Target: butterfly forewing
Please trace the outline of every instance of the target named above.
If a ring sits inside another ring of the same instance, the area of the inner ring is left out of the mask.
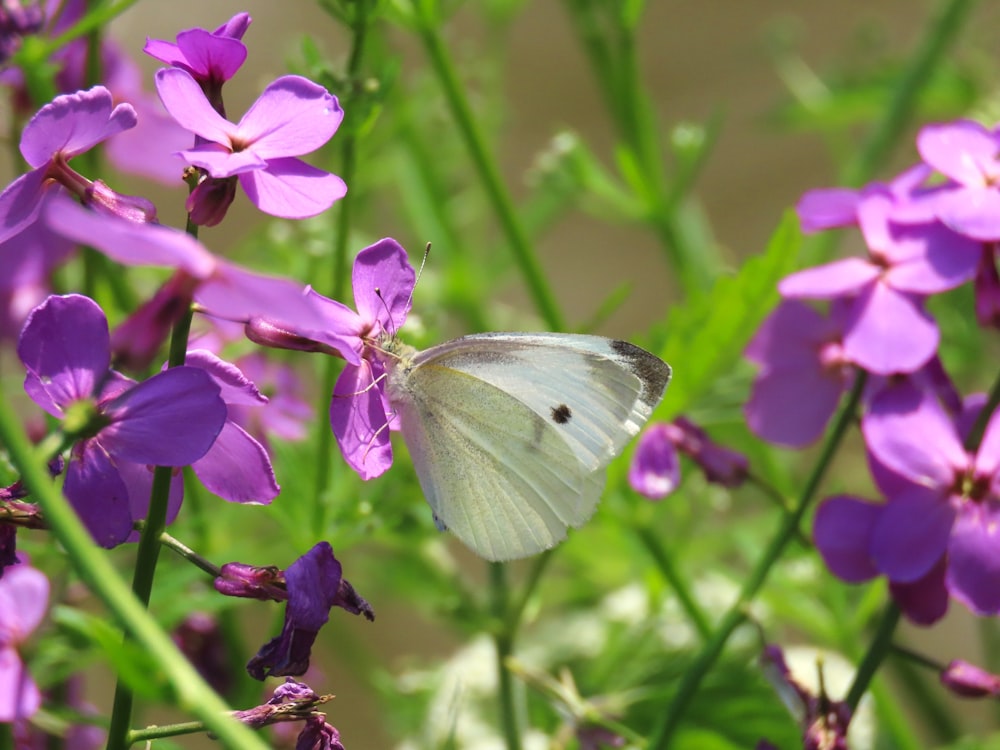
[[[406,376],[406,397],[396,404],[402,432],[426,497],[438,519],[478,554],[492,560],[507,560],[530,555],[550,547],[565,537],[568,526],[579,526],[592,515],[603,486],[603,475],[582,465],[574,451],[552,423],[503,390],[468,373],[451,368],[432,360],[415,367]]]

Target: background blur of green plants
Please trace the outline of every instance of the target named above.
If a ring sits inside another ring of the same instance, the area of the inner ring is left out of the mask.
[[[287,70],[310,77],[337,94],[346,113],[345,124],[313,162],[346,178],[350,195],[325,215],[303,222],[270,221],[243,204],[220,227],[201,233],[205,245],[259,270],[294,277],[348,303],[352,254],[382,235],[399,239],[416,263],[426,242],[433,246],[403,338],[420,348],[476,330],[589,330],[632,340],[664,356],[676,374],[655,420],[690,414],[721,441],[748,454],[754,470],[791,499],[816,456],[772,449],[749,436],[740,412],[751,378],[741,350],[776,300],[777,278],[838,251],[828,239],[802,239],[788,210],[809,187],[861,184],[916,160],[911,136],[922,123],[962,116],[998,120],[1000,6],[970,2],[682,3],[601,0],[450,2],[294,2],[136,4],[106,30],[137,58],[145,36],[170,39],[184,27],[214,27],[239,10],[251,12],[248,65],[225,90],[233,120],[267,81]],[[760,490],[720,491],[689,469],[680,491],[658,505],[636,496],[624,481],[627,457],[611,466],[608,491],[594,519],[551,554],[501,568],[487,566],[437,530],[405,459],[376,481],[361,483],[338,456],[325,415],[336,362],[299,355],[291,358],[309,376],[318,415],[308,442],[275,445],[281,496],[268,508],[229,506],[191,487],[174,534],[214,561],[286,565],[320,539],[330,540],[348,578],[379,614],[374,626],[334,612],[315,652],[313,688],[339,697],[326,709],[348,748],[477,746],[474,738],[499,742],[499,694],[508,697],[508,747],[525,727],[524,746],[576,745],[571,725],[599,721],[646,736],[660,726],[679,680],[773,537],[783,512]],[[760,737],[794,748],[799,730],[755,665],[762,640],[817,646],[859,661],[886,598],[883,581],[851,588],[833,578],[806,544],[792,542],[749,607],[754,624],[739,628],[687,707],[670,748],[750,748]],[[168,692],[110,632],[45,535],[22,533],[23,546],[95,616],[61,607],[35,656],[36,676],[56,685],[69,665],[94,665],[91,684],[102,685],[105,659],[128,672],[144,706],[134,725],[180,719],[159,709]],[[1000,720],[996,709],[971,713],[937,689],[933,677],[891,660],[873,685],[874,747],[992,747],[987,739],[955,745],[966,731],[986,738]],[[278,608],[218,598],[202,575],[168,556],[161,562],[151,608],[166,627],[194,608],[225,615],[234,663],[241,665],[281,625]],[[945,362],[964,391],[986,387],[998,347],[985,348],[971,320],[970,288],[938,301]],[[1000,670],[1000,636],[993,622],[973,623],[954,607],[952,616],[929,633],[903,628],[904,637],[944,661],[962,656]],[[864,480],[864,461],[848,447],[823,487],[828,495]],[[183,191],[152,191],[163,222],[182,227]],[[19,394],[20,374],[7,351],[0,362],[5,398]],[[257,703],[260,687],[247,679],[229,698],[236,708]],[[497,683],[496,644],[510,653],[511,684]],[[136,291],[151,291],[160,274],[128,270]],[[126,314],[99,285],[97,296],[114,324]],[[117,182],[125,192],[147,192],[145,183]],[[131,551],[111,553],[127,572]]]

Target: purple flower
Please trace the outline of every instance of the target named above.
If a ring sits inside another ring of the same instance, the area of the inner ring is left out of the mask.
[[[335,386],[330,408],[331,426],[346,462],[366,480],[380,475],[392,465],[392,448],[389,440],[391,407],[382,385],[385,370],[370,344],[387,334],[392,335],[402,327],[410,307],[410,297],[415,281],[415,274],[402,247],[392,239],[384,239],[358,253],[354,266],[352,280],[357,314],[338,303],[331,304],[328,313],[332,329],[350,336],[361,362],[353,363],[349,359]]]
[[[1000,190],[996,187],[1000,176],[1000,136],[977,122],[965,120],[950,123],[929,125],[922,128],[917,137],[917,147],[924,162],[952,180],[935,194],[933,205],[936,215],[946,226],[967,237],[981,241],[1000,241]]]
[[[156,76],[157,90],[167,110],[181,125],[201,138],[202,142],[180,154],[188,164],[204,170],[211,178],[238,181],[253,203],[265,213],[285,218],[305,218],[323,212],[346,193],[346,186],[339,177],[309,165],[297,157],[315,150],[327,142],[337,129],[343,116],[337,100],[322,87],[298,76],[284,76],[270,84],[236,126],[215,111],[195,79],[183,69],[172,68],[159,70]],[[194,215],[201,199],[200,186],[189,196],[187,208]],[[214,209],[206,209],[217,220]]]
[[[134,521],[145,516],[152,476],[147,466],[187,466],[205,454],[224,424],[226,411],[217,386],[207,374],[191,367],[173,368],[137,385],[110,369],[109,333],[104,313],[92,300],[78,295],[53,296],[31,313],[18,344],[18,354],[28,371],[24,389],[37,404],[53,416],[64,420],[64,429],[81,438],[74,444],[63,490],[90,532],[101,546],[112,547],[128,539]],[[178,482],[172,510],[176,514],[180,486]]]
[[[206,350],[187,351],[185,365],[205,370],[220,388],[220,394],[227,407],[227,418],[217,438],[205,455],[192,464],[192,469],[207,489],[226,500],[234,502],[267,504],[280,493],[268,454],[264,447],[228,416],[228,409],[233,406],[260,408],[268,401],[237,367],[220,359]]]
[[[902,225],[889,221],[894,199],[887,192],[877,191],[863,195],[857,207],[859,223],[869,250],[869,259],[850,258],[802,271],[785,278],[778,289],[785,298],[845,299],[847,308],[843,342],[844,357],[873,373],[886,375],[917,370],[935,353],[939,337],[938,329],[922,306],[923,296],[951,289],[974,276],[980,253],[979,245],[939,224]]]
[[[145,53],[166,64],[186,71],[200,84],[204,93],[218,114],[225,117],[221,94],[222,85],[232,77],[242,65],[247,56],[247,49],[241,40],[252,20],[248,13],[239,13],[212,32],[199,28],[190,29],[179,32],[175,43],[159,40],[147,39],[144,49]]]
[[[992,414],[977,452],[971,453],[965,450],[957,426],[936,401],[910,385],[886,390],[871,405],[861,426],[871,455],[902,479],[886,505],[872,533],[872,555],[880,570],[893,581],[910,582],[922,577],[947,554],[946,586],[951,594],[976,614],[991,615],[1000,612],[1000,561],[998,539],[1000,532],[1000,413]]]
[[[41,697],[37,686],[27,671],[17,649],[40,624],[48,608],[49,582],[43,574],[23,562],[8,569],[0,582],[0,723],[9,723],[22,720],[33,715],[40,708]]]
[[[55,183],[72,186],[82,195],[92,185],[67,166],[70,160],[101,142],[136,125],[135,110],[128,104],[113,105],[111,93],[100,85],[90,90],[56,97],[51,103],[44,106],[25,126],[20,143],[20,152],[32,170],[18,178],[0,194],[0,242],[5,242],[33,222],[41,211],[43,198],[49,186]]]
[[[844,351],[842,322],[844,310],[840,303],[834,304],[829,318],[825,318],[807,305],[797,300],[784,300],[765,320],[746,349],[745,356],[761,367],[745,409],[747,424],[756,435],[772,443],[798,448],[810,444],[822,434],[843,393],[853,380],[854,368]]]
[[[638,492],[652,499],[662,498],[674,490],[679,483],[680,477],[676,452],[684,453],[698,464],[709,482],[732,488],[743,484],[748,474],[748,465],[746,457],[739,453],[714,443],[703,429],[684,416],[676,418],[672,423],[654,425],[647,429],[640,440],[629,473],[630,485]]]
[[[321,541],[284,571],[288,595],[284,626],[280,635],[265,644],[246,666],[249,674],[256,679],[262,680],[269,676],[301,675],[308,669],[311,647],[319,631],[328,619],[330,607],[341,606],[357,614],[364,614],[369,621],[375,618],[372,610],[342,578],[341,564],[334,556],[331,545]]]

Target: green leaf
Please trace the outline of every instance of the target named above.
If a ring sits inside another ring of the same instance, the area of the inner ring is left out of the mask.
[[[690,408],[700,398],[711,391],[716,380],[729,373],[737,364],[747,343],[762,321],[779,299],[776,287],[778,280],[793,270],[802,237],[794,213],[788,212],[773,235],[764,254],[748,259],[736,275],[719,277],[710,291],[693,297],[688,304],[674,308],[666,322],[663,343],[659,350],[661,357],[674,368],[674,375],[666,397],[655,415],[655,419],[667,419]]]

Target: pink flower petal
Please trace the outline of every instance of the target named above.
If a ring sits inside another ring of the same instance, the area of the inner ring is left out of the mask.
[[[326,89],[301,76],[287,75],[279,78],[267,86],[239,123],[234,140],[249,147],[263,159],[292,157],[310,153],[325,144],[337,130],[344,115],[336,98],[329,94]]]
[[[838,496],[825,499],[816,512],[813,534],[816,546],[830,571],[842,580],[852,583],[859,583],[875,577],[879,572],[871,555],[870,542],[873,531],[884,506],[848,496]]]
[[[360,317],[370,325],[377,321],[381,330],[375,328],[370,334],[384,332],[394,335],[402,328],[410,308],[415,280],[415,273],[402,246],[391,238],[385,238],[364,249],[358,254],[353,268],[352,281],[356,308]]]
[[[392,450],[387,422],[387,415],[390,409],[368,361],[364,359],[359,367],[347,365],[337,381],[331,401],[330,413],[331,426],[345,461],[366,481],[384,473],[392,465]]]
[[[0,581],[0,630],[3,634],[3,646],[16,646],[25,641],[28,637],[42,622],[48,609],[48,603],[50,588],[48,579],[42,572],[25,564],[17,564],[4,569],[4,574]]]
[[[969,120],[959,120],[951,123],[927,125],[920,130],[916,139],[917,147],[922,159],[934,169],[964,185],[981,186],[986,184],[986,178],[995,167],[997,154],[1000,149],[995,135],[979,123]]]
[[[230,502],[267,504],[279,494],[280,490],[275,478],[269,457],[263,446],[234,422],[227,421],[215,442],[206,454],[192,465],[193,470],[208,490]]]
[[[779,293],[786,298],[807,298],[826,299],[855,293],[878,277],[880,272],[877,266],[867,261],[857,258],[849,258],[816,267],[809,268],[786,277],[778,285]]]
[[[231,138],[237,128],[223,118],[212,108],[200,86],[188,72],[177,68],[164,68],[157,72],[155,78],[156,88],[162,102],[169,113],[181,126],[209,141],[229,146],[233,145]]]
[[[947,585],[953,596],[964,604],[974,613],[981,616],[990,616],[1000,613],[1000,535],[1000,503],[993,499],[978,503],[964,502],[954,526],[948,551]]]
[[[808,191],[801,197],[796,205],[796,211],[799,217],[803,233],[812,233],[827,229],[852,225],[857,223],[857,208],[860,197],[859,191],[841,188],[825,188]]]
[[[270,158],[265,169],[239,174],[240,183],[250,199],[260,210],[273,216],[295,219],[306,218],[320,214],[346,194],[347,188],[342,178],[314,167],[296,158]]]
[[[871,554],[879,569],[891,580],[905,583],[914,581],[925,575],[941,557],[947,548],[955,514],[946,497],[938,493],[922,490],[917,490],[891,500],[885,505],[873,528],[871,538]]]
[[[876,374],[887,375],[912,372],[918,369],[934,355],[939,341],[939,332],[932,318],[913,297],[896,291],[883,282],[877,282],[866,288],[854,303],[843,341],[845,355],[860,366]]]
[[[0,646],[0,723],[8,723],[29,718],[37,712],[41,704],[40,691],[28,672],[16,651],[12,648]]]

